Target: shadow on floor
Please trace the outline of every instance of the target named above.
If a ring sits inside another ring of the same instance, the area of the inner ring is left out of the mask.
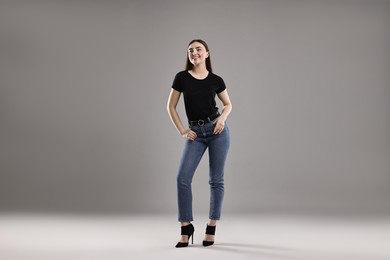
[[[308,260],[346,260],[344,259],[365,260],[369,259],[372,260],[377,260],[388,259],[382,257],[378,255],[368,254],[362,254],[351,252],[341,252],[321,250],[303,250],[291,248],[283,247],[262,245],[256,244],[232,243],[219,243],[221,244],[216,244],[206,249],[208,249],[251,256],[255,256],[264,258],[269,259],[285,259]]]
[[[271,257],[277,259],[282,257],[284,259],[294,259],[302,255],[300,251],[295,249],[283,247],[271,246],[254,244],[232,243],[218,243],[209,248],[215,250],[228,252],[232,253],[245,254],[254,256]]]

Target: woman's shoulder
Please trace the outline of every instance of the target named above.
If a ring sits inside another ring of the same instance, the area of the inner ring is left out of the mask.
[[[189,73],[187,71],[183,70],[184,71],[180,71],[176,73],[175,78],[174,76],[175,81],[181,81],[179,82],[186,81],[188,78]]]
[[[221,76],[214,73],[210,72],[210,77],[214,79],[221,80],[223,81],[223,78]]]
[[[176,76],[183,77],[183,76],[187,76],[188,72],[185,70],[181,71],[180,71],[176,73]]]

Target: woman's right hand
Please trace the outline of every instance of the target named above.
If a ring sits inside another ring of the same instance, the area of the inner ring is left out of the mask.
[[[190,129],[186,129],[184,133],[182,135],[183,138],[188,139],[192,141],[194,141],[196,139],[197,135],[195,132]]]

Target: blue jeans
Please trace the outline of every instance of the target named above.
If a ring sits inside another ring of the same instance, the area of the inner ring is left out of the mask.
[[[177,178],[178,214],[179,212],[178,220],[181,222],[193,221],[192,206],[192,194],[191,185],[194,174],[205,151],[208,147],[209,157],[209,174],[210,198],[209,219],[219,220],[221,215],[221,211],[224,192],[224,168],[230,143],[230,136],[228,127],[225,123],[225,127],[222,133],[215,135],[213,134],[214,124],[210,122],[200,126],[196,125],[190,127],[197,134],[197,138],[194,141],[186,140],[184,150],[180,162]]]

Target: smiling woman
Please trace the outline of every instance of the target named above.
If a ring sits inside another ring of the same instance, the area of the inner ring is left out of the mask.
[[[192,41],[189,46],[188,51],[188,57],[187,61],[186,68],[187,71],[191,71],[196,64],[201,64],[199,63],[205,62],[207,71],[212,73],[212,69],[209,49],[207,43],[202,40],[197,39],[199,40],[195,41]],[[202,75],[199,76],[202,78]]]
[[[187,139],[185,145],[181,160],[177,177],[177,188],[179,219],[181,223],[181,238],[175,247],[186,247],[191,236],[193,243],[194,226],[190,223],[193,219],[191,182],[195,172],[204,153],[208,148],[210,164],[209,180],[210,188],[210,199],[209,222],[206,228],[206,235],[203,241],[203,246],[211,246],[214,242],[216,223],[220,218],[224,193],[224,168],[230,144],[229,130],[225,122],[231,111],[232,107],[223,79],[212,72],[209,49],[207,44],[202,40],[198,39],[190,42],[188,49],[188,55],[185,71],[179,72],[175,77],[169,97],[167,107],[168,112],[174,125],[182,137]],[[189,128],[185,128],[176,110],[181,93],[183,93]],[[220,113],[215,100],[216,95],[220,99],[223,105],[222,113]]]
[[[220,110],[221,82],[213,73],[222,76],[235,108],[226,121],[231,131],[231,145],[225,167],[222,215],[215,238],[216,252],[192,249],[186,260],[209,258],[215,253],[234,253],[241,260],[248,260],[252,251],[225,245],[239,243],[263,245],[254,259],[283,258],[278,252],[269,251],[269,245],[313,250],[317,239],[326,241],[319,228],[307,227],[316,232],[306,234],[294,221],[299,216],[350,216],[353,224],[357,218],[383,216],[390,220],[390,73],[390,1],[374,0],[305,1],[299,0],[263,1],[235,0],[61,1],[30,0],[26,1],[0,1],[0,213],[45,214],[78,214],[91,217],[95,214],[141,216],[130,220],[131,226],[120,228],[125,233],[110,232],[113,236],[125,238],[107,251],[107,258],[112,259],[112,253],[124,254],[120,259],[141,251],[158,255],[167,243],[173,248],[179,240],[176,233],[170,235],[169,229],[180,232],[176,216],[164,217],[169,212],[176,214],[176,177],[181,149],[189,141],[177,135],[165,109],[169,91],[186,100],[190,119],[195,126],[188,127],[183,100],[179,100],[178,111],[185,127],[193,130],[208,121],[198,112],[213,112],[213,92]],[[56,230],[47,234],[38,229],[36,234],[21,223],[14,226],[7,221],[0,228],[0,259],[52,260],[60,255],[65,259],[105,258],[100,246],[86,256],[94,239],[104,239],[102,246],[116,241],[103,235],[85,239],[85,248],[78,246],[77,231],[68,244]],[[208,217],[210,187],[208,183],[209,159],[206,153],[192,181],[195,239],[201,248]],[[373,238],[384,245],[389,260],[390,230],[383,236],[358,235],[351,229],[351,238],[343,241],[337,232],[333,239],[336,253],[344,246],[355,250],[369,250]],[[203,65],[189,59],[191,44],[196,58],[201,56],[195,46],[203,48],[207,73],[193,76]],[[196,99],[198,86],[215,80],[204,106]],[[75,243],[75,247],[53,251],[45,242],[51,238],[66,247]],[[349,257],[327,257],[322,254],[311,257],[283,257],[293,259],[345,259]],[[293,222],[291,228],[279,222],[275,212]],[[42,248],[35,249],[22,241],[30,236],[31,242],[42,243]],[[174,74],[180,70],[175,88],[171,89]],[[207,41],[208,46],[200,40],[189,43],[195,35]],[[356,255],[348,259],[379,259]],[[354,244],[354,239],[366,239],[368,243]],[[167,249],[166,256],[175,259],[175,253]],[[262,223],[262,216],[271,219],[272,223]],[[87,226],[86,234],[95,234]],[[211,57],[213,70],[207,65]],[[364,222],[356,229],[365,228]],[[190,96],[191,86],[196,90]]]

